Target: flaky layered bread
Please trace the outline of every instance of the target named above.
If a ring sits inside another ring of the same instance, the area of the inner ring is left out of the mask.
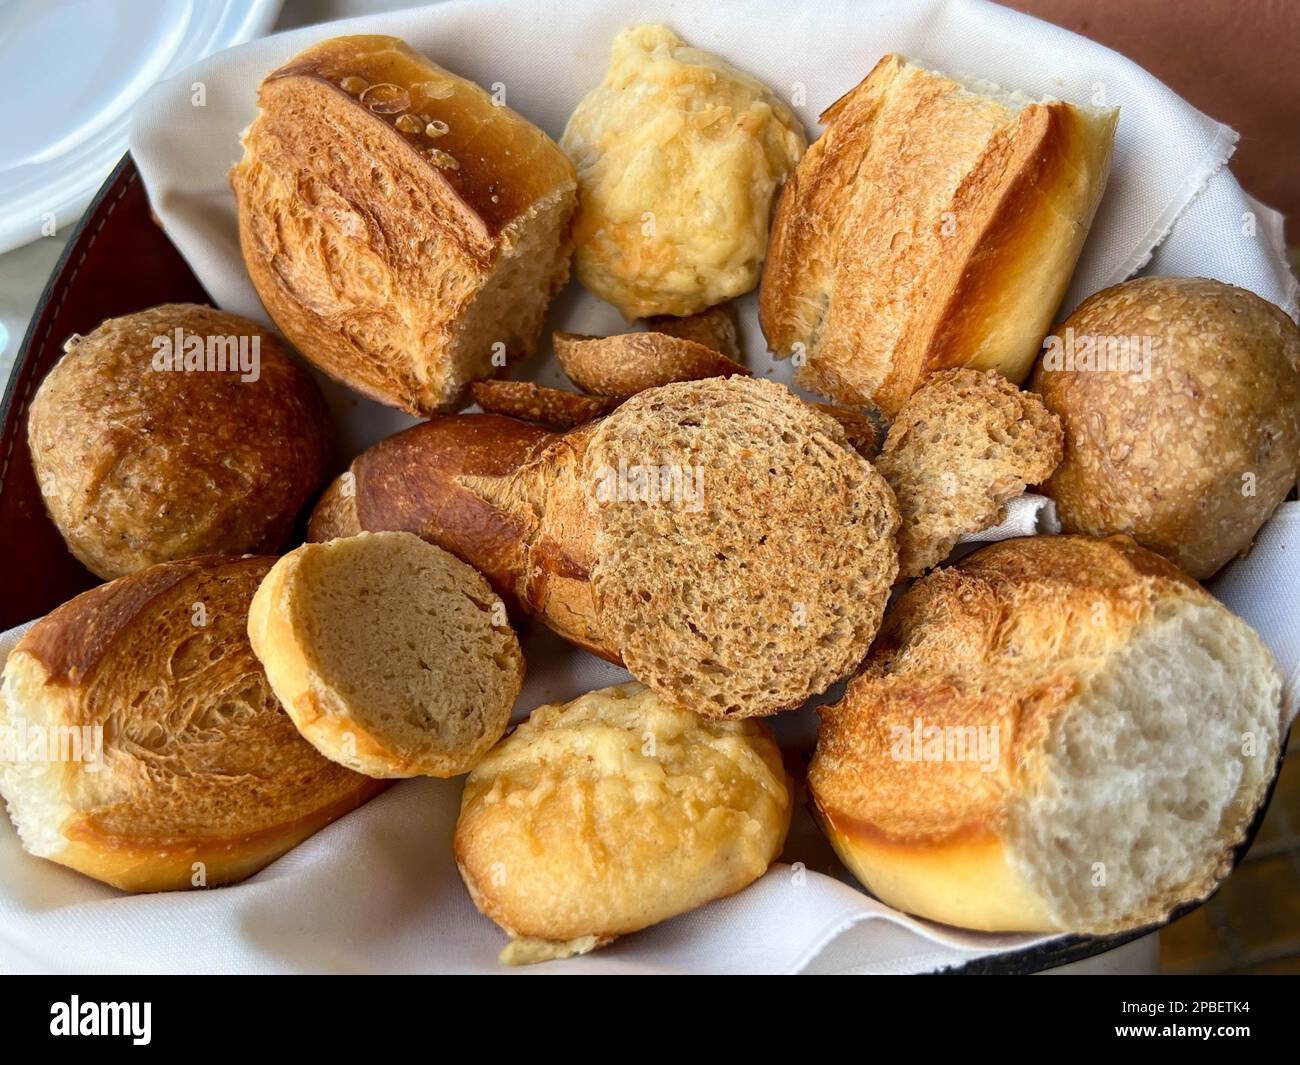
[[[599,395],[626,398],[648,389],[676,382],[749,373],[743,365],[698,341],[659,332],[636,332],[605,337],[558,332],[553,335],[553,345],[558,361],[571,380],[585,391]]]
[[[204,554],[274,551],[281,549],[303,507],[327,477],[332,435],[324,400],[311,376],[294,362],[273,335],[246,319],[198,305],[170,304],[107,320],[87,335],[68,338],[63,356],[42,382],[31,405],[27,432],[34,470],[47,511],[76,559],[106,580],[165,561]]]
[[[1285,312],[1248,291],[1208,279],[1153,277],[1133,280],[1095,294],[1053,331],[1030,385],[1065,426],[1065,458],[1043,489],[1055,500],[1064,529],[1095,535],[1125,533],[1173,561],[1199,580],[1209,577],[1250,546],[1259,529],[1296,484],[1300,450],[1300,331]]]
[[[1025,378],[1064,295],[1107,178],[1117,111],[1082,109],[1059,101],[1038,102],[983,86],[969,86],[889,54],[853,89],[820,116],[827,127],[785,185],[777,211],[761,288],[760,319],[770,347],[780,357],[797,357],[796,383],[850,406],[872,404],[891,417],[929,371],[955,365],[997,370],[1016,384]]]
[[[899,534],[900,578],[915,577],[946,559],[962,535],[977,533],[1001,522],[1007,502],[1048,477],[1062,459],[1062,431],[1060,420],[1046,409],[1037,395],[1021,391],[995,371],[956,369],[936,372],[906,401],[892,425],[876,464],[895,494],[902,521]]]
[[[604,419],[563,434],[488,414],[438,419],[390,438],[363,454],[326,494],[311,521],[313,540],[380,528],[412,531],[471,563],[507,595],[573,643],[627,667],[664,698],[713,716],[754,716],[792,708],[854,670],[872,640],[897,571],[897,509],[886,481],[854,450],[839,423],[771,381],[736,377],[675,384],[639,393]]]
[[[298,733],[274,695],[245,635],[248,604],[274,559],[210,557],[158,565],[86,592],[46,616],[25,634],[5,663],[0,723],[11,736],[22,736],[21,757],[0,767],[0,787],[25,849],[126,891],[153,891],[221,885],[249,876],[339,816],[366,801],[384,787],[322,758]],[[39,747],[49,758],[28,760]]]
[[[754,288],[767,244],[771,206],[777,187],[798,160],[806,144],[802,127],[790,108],[764,85],[711,53],[689,47],[665,26],[645,25],[624,31],[614,39],[606,79],[579,102],[560,141],[577,169],[581,201],[575,225],[577,276],[590,291],[614,304],[629,319],[654,315],[691,315]]]
[[[579,954],[744,888],[762,875],[781,850],[791,819],[791,797],[779,750],[762,725],[750,721],[714,721],[667,703],[637,683],[592,692],[571,702],[542,706],[490,753],[468,777],[453,841],[458,866],[475,905],[512,936],[501,957],[507,963],[533,962]]]
[[[922,579],[892,608],[864,670],[837,705],[825,708],[809,779],[817,812],[836,851],[861,882],[887,904],[919,916],[980,930],[1108,933],[1156,922],[1184,903],[1202,898],[1230,871],[1232,856],[1266,795],[1279,753],[1281,678],[1267,649],[1251,629],[1172,565],[1124,537],[1051,536],[1002,541]]]
[[[327,40],[300,54],[265,79],[259,93],[260,113],[244,137],[244,156],[232,172],[245,266],[268,312],[288,338],[324,371],[372,398],[417,414],[458,408],[467,402],[467,385],[534,350],[546,306],[567,278],[570,253],[569,223],[575,204],[575,172],[561,151],[543,132],[473,83],[443,69],[391,36],[354,36]]]
[[[248,615],[248,636],[273,689],[301,734],[328,759],[371,777],[454,776],[467,771],[504,733],[524,675],[524,660],[503,605],[480,574],[445,551],[407,532],[382,532],[304,545],[279,560],[259,587]]]
[[[611,397],[590,395],[542,386],[530,381],[491,380],[473,383],[470,394],[484,412],[505,415],[539,423],[556,429],[567,429],[602,416],[612,410],[618,401]]]

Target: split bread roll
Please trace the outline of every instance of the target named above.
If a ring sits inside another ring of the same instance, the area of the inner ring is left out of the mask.
[[[576,168],[581,198],[575,224],[577,277],[590,291],[614,304],[628,320],[653,315],[689,316],[754,288],[767,245],[772,200],[780,183],[795,165],[807,144],[800,122],[789,107],[762,83],[713,54],[688,46],[665,26],[645,25],[623,31],[614,39],[607,76],[577,106],[560,141]]]
[[[286,336],[321,369],[369,397],[419,415],[459,408],[467,403],[467,385],[534,351],[546,306],[568,277],[570,250],[569,225],[576,198],[575,172],[560,148],[539,129],[468,80],[443,69],[390,36],[353,36],[327,40],[301,53],[265,79],[259,91],[260,112],[244,137],[244,156],[232,172],[244,262],[266,309]]]
[[[796,707],[854,670],[871,644],[897,571],[898,515],[890,489],[878,472],[853,449],[840,425],[775,382],[736,377],[668,385],[635,395],[606,418],[562,435],[510,419],[485,415],[443,417],[400,433],[370,448],[325,494],[308,529],[313,540],[383,529],[405,529],[437,544],[478,568],[494,585],[567,639],[625,667],[664,698],[711,716],[756,716]]]
[[[454,838],[456,861],[475,906],[512,936],[501,961],[516,964],[571,957],[742,889],[763,875],[779,854],[791,821],[791,796],[779,749],[765,729],[756,722],[711,720],[670,705],[639,684],[629,683],[589,693],[568,703],[541,706],[487,756],[467,779]]]
[[[1035,394],[1021,391],[996,372],[956,369],[934,373],[905,403],[891,427],[876,466],[894,491],[902,521],[899,534],[900,578],[915,577],[947,559],[962,535],[978,533],[1003,521],[1006,503],[1047,478],[1062,459],[1062,431],[1060,421]]]
[[[1108,176],[1117,113],[1053,101],[1038,102],[984,85],[967,85],[888,54],[863,81],[820,116],[826,127],[785,185],[775,218],[760,296],[760,321],[773,353],[798,359],[795,383],[849,406],[871,404],[891,417],[929,371],[955,366],[995,369],[1017,384],[1027,375],[1069,283]]]
[[[808,780],[820,821],[845,865],[882,901],[904,911],[953,925],[989,931],[1111,933],[1160,921],[1178,906],[1205,897],[1231,869],[1232,857],[1264,800],[1279,756],[1281,681],[1271,655],[1253,630],[1172,565],[1123,537],[1044,536],[998,542],[922,579],[892,608],[866,666],[838,704],[825,708]]]
[[[278,560],[258,589],[248,615],[248,636],[275,693],[302,735],[326,758],[373,778],[452,777],[467,771],[504,734],[524,676],[524,659],[502,603],[479,573],[445,551],[409,533],[387,531],[303,546]]]
[[[168,304],[107,320],[87,335],[70,337],[63,356],[43,380],[32,402],[27,431],[33,467],[47,511],[74,556],[97,576],[109,580],[164,561],[215,553],[276,552],[284,545],[302,509],[328,476],[332,433],[325,402],[314,380],[288,355],[276,337],[251,321],[196,304]]]
[[[1044,486],[1068,531],[1099,535],[1123,533],[1172,560],[1196,579],[1206,579],[1249,548],[1258,530],[1295,486],[1300,458],[1300,330],[1284,311],[1248,291],[1205,278],[1148,277],[1126,282],[1091,296],[1053,332],[1030,385],[1065,425],[1065,459]]]
[[[298,733],[273,693],[244,633],[249,602],[274,559],[210,557],[162,564],[87,591],[47,615],[24,635],[5,663],[0,724],[30,752],[35,739],[44,737],[48,754],[60,736],[60,758],[30,761],[24,756],[0,767],[0,789],[25,849],[126,891],[156,891],[222,885],[253,874],[332,821],[376,795],[384,786],[323,759]]]

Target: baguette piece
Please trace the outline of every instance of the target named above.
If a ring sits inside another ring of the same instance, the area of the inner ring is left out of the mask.
[[[746,367],[698,341],[659,332],[638,332],[602,337],[557,332],[553,336],[553,345],[559,364],[579,388],[594,394],[625,399],[645,390],[676,382],[749,373]]]
[[[248,616],[248,636],[275,693],[303,737],[330,760],[373,778],[453,777],[469,770],[504,733],[524,676],[524,660],[502,604],[481,575],[449,553],[407,532],[382,532],[302,546],[279,560],[256,591]]]
[[[512,936],[500,959],[513,964],[573,956],[745,888],[765,872],[781,851],[792,813],[791,791],[779,749],[765,728],[755,721],[715,721],[667,703],[640,684],[630,683],[591,692],[568,703],[541,706],[474,769],[466,783],[453,842],[458,867],[475,906]]]
[[[850,406],[872,405],[892,417],[928,372],[953,365],[996,370],[1017,384],[1027,375],[1067,287],[1108,176],[1117,111],[1086,109],[1058,101],[1035,102],[983,86],[966,86],[895,55],[886,55],[865,79],[820,116],[827,127],[787,182],[778,205],[760,296],[760,320],[770,347],[779,357],[801,357],[795,383]]]
[[[539,423],[555,429],[567,429],[602,416],[617,406],[617,399],[600,396],[592,396],[538,385],[530,381],[489,380],[475,383],[470,388],[474,400],[484,412],[505,415]]]
[[[1034,394],[1021,391],[995,371],[952,369],[933,374],[906,402],[892,425],[876,465],[894,491],[902,520],[899,536],[900,579],[915,577],[946,559],[963,534],[976,533],[1000,523],[1006,503],[1049,476],[1062,459],[1063,433],[1060,421]]]
[[[321,369],[367,396],[418,415],[457,408],[468,402],[467,384],[534,350],[546,307],[568,276],[571,245],[568,225],[576,204],[576,174],[561,150],[547,135],[474,84],[445,70],[390,36],[353,36],[327,40],[301,53],[265,79],[259,93],[260,112],[244,137],[244,157],[232,172],[244,262],[267,311],[287,337]]]
[[[205,557],[161,564],[92,589],[51,612],[24,635],[5,663],[0,725],[13,736],[67,736],[74,744],[61,750],[82,755],[41,762],[20,759],[0,766],[0,787],[25,850],[127,891],[160,891],[228,884],[253,874],[327,824],[365,802],[386,786],[325,760],[300,736],[276,698],[245,634],[248,606],[274,558]]]
[[[1267,793],[1279,757],[1281,678],[1269,652],[1255,632],[1171,564],[1124,537],[1045,536],[995,543],[921,579],[893,606],[865,667],[838,704],[825,708],[808,779],[816,811],[836,851],[861,882],[886,904],[929,919],[986,931],[1111,933],[1160,921],[1178,906],[1205,897],[1230,870],[1233,856]]]
[[[795,707],[854,670],[872,640],[897,571],[897,509],[885,479],[851,447],[840,425],[775,382],[734,377],[673,384],[638,394],[604,419],[561,434],[489,414],[438,419],[387,439],[361,456],[323,498],[309,529],[313,539],[393,527],[415,532],[472,564],[526,609],[570,641],[627,668],[664,698],[711,716],[759,716]]]

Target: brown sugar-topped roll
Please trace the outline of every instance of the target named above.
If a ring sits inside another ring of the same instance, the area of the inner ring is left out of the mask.
[[[327,475],[332,436],[327,409],[315,381],[286,353],[277,337],[248,320],[207,307],[174,303],[107,320],[87,335],[69,338],[64,355],[40,385],[31,407],[28,435],[34,470],[48,512],[78,561],[106,580],[164,561],[205,554],[279,551],[288,537],[299,513]]]

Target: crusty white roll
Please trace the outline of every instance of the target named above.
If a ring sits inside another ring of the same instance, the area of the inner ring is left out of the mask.
[[[1113,286],[1087,299],[1050,336],[1030,385],[1065,425],[1065,458],[1043,487],[1055,501],[1064,529],[1092,535],[1123,533],[1177,563],[1191,576],[1204,580],[1249,547],[1259,529],[1296,484],[1300,455],[1300,328],[1280,308],[1241,288],[1201,278],[1148,277]]]
[[[808,780],[819,818],[844,864],[882,901],[904,911],[957,926],[993,931],[1108,933],[1160,921],[1179,905],[1205,897],[1230,870],[1233,855],[1266,795],[1279,755],[1281,678],[1270,654],[1254,631],[1168,562],[1124,538],[1061,536],[1003,540],[920,580],[891,610],[866,666],[838,704],[825,709]]]
[[[779,854],[789,826],[792,800],[779,749],[765,729],[754,721],[716,721],[669,704],[639,684],[629,683],[591,692],[568,703],[542,706],[482,760],[467,780],[454,839],[457,864],[475,905],[512,936],[501,960],[514,964],[560,958],[587,951],[743,888],[762,875]]]
[[[244,157],[232,171],[244,263],[264,305],[283,333],[322,370],[374,399],[417,414],[458,408],[467,402],[469,382],[495,375],[506,362],[533,353],[547,304],[567,279],[571,246],[569,224],[576,202],[575,172],[561,150],[546,134],[472,82],[443,69],[391,36],[346,36],[318,43],[267,76],[259,90],[259,114],[244,137]]]
[[[16,741],[12,758],[0,766],[0,787],[25,849],[126,891],[155,891],[214,886],[249,876],[338,817],[369,799],[385,786],[323,759],[299,734],[275,697],[245,635],[248,605],[274,559],[206,557],[154,566],[84,593],[50,613],[25,634],[5,663],[0,725]]]
[[[1048,100],[1039,102],[985,85],[966,85],[895,55],[887,55],[865,79],[820,116],[828,128],[807,152],[781,194],[762,282],[759,316],[770,347],[778,356],[797,358],[796,383],[850,406],[870,404],[892,416],[929,371],[958,366],[997,370],[1017,384],[1026,376],[1063,297],[1105,185],[1118,112]]]
[[[248,614],[248,636],[276,695],[303,736],[328,759],[371,777],[454,776],[467,771],[504,733],[524,675],[524,659],[502,603],[479,572],[442,549],[408,532],[377,532],[301,546],[278,561],[258,587]]]

